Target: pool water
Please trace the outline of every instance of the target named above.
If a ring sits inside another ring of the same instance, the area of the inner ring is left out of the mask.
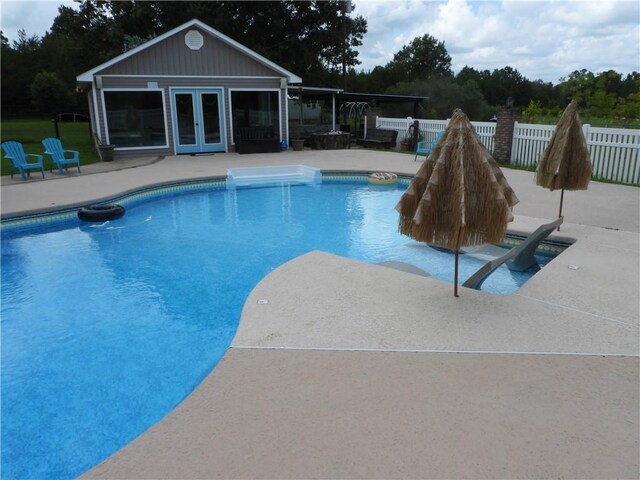
[[[102,224],[82,223],[75,218],[39,226],[2,230],[1,358],[2,362],[2,479],[72,478],[91,468],[157,422],[189,394],[220,360],[234,336],[245,298],[260,279],[285,262],[315,249],[369,262],[394,261],[410,262],[442,280],[453,281],[453,256],[415,242],[397,233],[397,214],[393,208],[407,186],[376,186],[340,182],[314,186],[284,186],[227,191],[221,188],[175,194],[131,202],[124,218]],[[512,293],[535,272],[516,273],[502,267],[485,282],[482,289],[500,293]],[[483,264],[463,254],[460,264],[460,284]]]

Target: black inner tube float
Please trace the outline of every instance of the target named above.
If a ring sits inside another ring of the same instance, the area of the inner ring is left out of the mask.
[[[105,205],[93,205],[81,208],[77,214],[79,219],[84,221],[91,222],[105,221],[114,220],[122,217],[125,213],[125,209],[121,205],[113,204],[109,204]]]

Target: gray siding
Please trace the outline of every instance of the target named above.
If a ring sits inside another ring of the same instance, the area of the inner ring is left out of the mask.
[[[287,140],[286,99],[286,91],[280,89],[280,78],[236,78],[168,77],[111,77],[105,76],[103,80],[103,89],[148,89],[148,82],[155,82],[163,91],[169,148],[134,150],[115,152],[117,157],[140,155],[150,156],[161,155],[174,155],[174,149],[173,128],[171,114],[171,100],[170,87],[216,88],[222,88],[225,119],[227,149],[233,152],[233,145],[231,127],[231,113],[229,91],[235,89],[259,89],[280,90],[280,132],[281,139]],[[103,137],[106,132],[101,91],[98,91],[98,123]]]
[[[160,42],[97,73],[97,75],[171,75],[204,76],[282,76],[275,71],[204,31],[195,27],[191,27],[179,32]],[[190,30],[197,30],[203,35],[204,45],[198,50],[191,50],[185,43],[185,34]]]

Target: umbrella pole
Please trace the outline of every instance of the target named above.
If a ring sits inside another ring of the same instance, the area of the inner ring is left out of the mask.
[[[561,191],[561,195],[559,211],[559,218],[562,217],[563,200],[564,194],[564,188],[562,188]],[[560,226],[558,226],[556,231],[560,231]]]
[[[454,278],[454,297],[459,297],[458,292],[458,255],[459,251],[455,249],[455,257]]]

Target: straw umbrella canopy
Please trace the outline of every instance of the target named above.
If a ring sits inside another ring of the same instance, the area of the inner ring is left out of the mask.
[[[562,207],[564,190],[586,190],[592,174],[592,169],[588,150],[577,111],[577,103],[574,99],[566,108],[538,165],[536,172],[536,184],[551,190],[561,189],[561,195],[559,217],[562,217]]]
[[[455,110],[445,133],[421,167],[396,206],[399,215],[399,232],[415,239],[452,250],[455,254],[454,294],[457,298],[458,254],[461,247],[502,241],[506,230],[507,223],[513,220],[512,208],[519,201],[496,162],[488,151],[478,140],[474,129],[466,115],[460,110]]]

